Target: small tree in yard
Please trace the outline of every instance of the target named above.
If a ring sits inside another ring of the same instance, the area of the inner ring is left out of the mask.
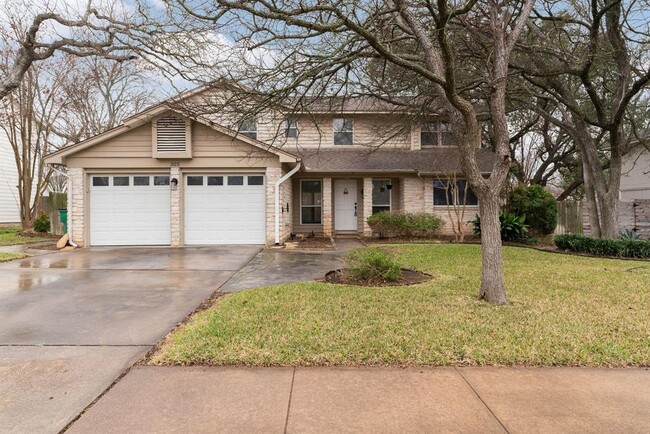
[[[503,274],[499,218],[500,192],[506,180],[511,161],[506,104],[507,82],[511,52],[528,19],[534,0],[496,0],[457,2],[442,0],[435,2],[333,0],[329,1],[249,1],[209,0],[197,4],[180,0],[166,0],[171,8],[178,8],[179,25],[184,26],[192,18],[229,40],[230,53],[242,48],[243,54],[235,60],[219,58],[187,65],[186,70],[203,71],[206,78],[227,77],[245,86],[258,103],[250,113],[259,113],[270,107],[303,112],[316,97],[333,96],[371,96],[399,108],[401,113],[412,114],[415,123],[441,112],[451,121],[454,143],[458,145],[462,169],[478,199],[483,220],[482,245],[482,275],[479,298],[498,305],[507,303]],[[492,137],[497,157],[488,177],[484,177],[479,168],[477,154],[481,145],[481,115],[486,113],[490,120]],[[464,56],[471,50],[473,59]]]
[[[465,237],[467,222],[465,215],[466,209],[467,195],[470,190],[467,182],[463,182],[463,189],[460,188],[456,174],[454,174],[450,177],[437,180],[436,187],[444,190],[446,198],[446,204],[445,208],[450,222],[455,242],[463,242]]]

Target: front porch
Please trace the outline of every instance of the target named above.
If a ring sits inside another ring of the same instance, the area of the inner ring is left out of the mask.
[[[352,234],[371,236],[372,232],[366,221],[373,212],[402,210],[404,206],[401,199],[403,195],[399,187],[404,184],[403,179],[387,176],[344,176],[340,177],[326,176],[315,176],[305,174],[293,178],[293,234],[313,234],[319,236],[330,236]]]
[[[467,233],[471,233],[470,221],[478,211],[477,203],[469,202],[462,208],[462,214],[455,216],[454,208],[435,201],[434,186],[439,177],[403,176],[396,176],[376,174],[366,174],[342,175],[301,173],[291,179],[292,210],[290,216],[291,222],[286,233],[331,237],[335,236],[352,235],[368,237],[374,236],[372,230],[367,223],[367,218],[374,213],[384,211],[399,211],[407,213],[424,213],[438,216],[444,222],[439,234],[448,235],[453,234],[454,219],[461,218],[467,226]]]

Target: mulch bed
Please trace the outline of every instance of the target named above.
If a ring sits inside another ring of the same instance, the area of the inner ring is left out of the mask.
[[[433,237],[366,237],[362,239],[365,244],[429,244],[434,243],[438,244],[447,243],[454,243],[456,242],[453,236],[440,235]],[[480,238],[472,235],[466,235],[464,239],[464,243],[473,243],[480,242]]]
[[[402,269],[402,276],[396,281],[387,281],[378,279],[368,280],[360,280],[352,278],[347,274],[345,269],[339,269],[328,272],[325,277],[324,281],[329,283],[350,285],[359,286],[379,287],[388,286],[401,286],[412,285],[425,282],[432,279],[431,275],[419,271],[408,269]]]
[[[22,232],[17,232],[17,236],[19,237],[28,238],[49,238],[56,239],[54,238],[59,238],[62,236],[43,232],[24,232],[20,231]]]

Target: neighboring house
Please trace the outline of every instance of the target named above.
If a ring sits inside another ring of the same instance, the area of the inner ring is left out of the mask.
[[[236,128],[227,121],[206,116],[184,116],[185,111],[163,103],[129,118],[121,125],[90,139],[50,154],[47,163],[67,166],[71,239],[81,246],[125,245],[281,244],[294,233],[325,235],[346,234],[373,234],[365,220],[371,213],[386,210],[436,214],[448,220],[447,197],[440,184],[460,173],[458,149],[450,142],[449,125],[436,119],[422,127],[405,126],[395,111],[365,99],[350,99],[338,104],[314,104],[308,112],[285,118],[276,114],[240,123]],[[494,156],[489,150],[480,150],[480,169],[489,173]],[[470,190],[465,201],[467,221],[478,211],[476,199]],[[192,107],[191,98],[184,106]]]
[[[624,202],[632,202],[636,200],[650,200],[650,151],[643,146],[638,146],[633,151],[628,153],[623,159],[621,180],[620,189],[620,200]]]
[[[650,239],[650,151],[641,144],[623,158],[620,191],[620,201],[618,207],[618,221],[620,230],[632,230],[638,234],[641,238]]]
[[[13,151],[5,131],[0,128],[0,225],[11,224],[18,224],[20,221],[20,212],[18,192],[17,188],[18,180],[18,174]]]

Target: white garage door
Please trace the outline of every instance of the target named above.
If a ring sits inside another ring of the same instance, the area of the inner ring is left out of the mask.
[[[250,175],[217,174],[201,175],[185,176],[185,199],[184,240],[186,245],[224,244],[263,244],[265,240],[265,193],[264,176],[260,174]]]
[[[95,246],[116,245],[170,245],[170,179],[168,175],[150,175],[146,174],[136,175],[108,175],[99,174],[90,176],[90,244]]]

